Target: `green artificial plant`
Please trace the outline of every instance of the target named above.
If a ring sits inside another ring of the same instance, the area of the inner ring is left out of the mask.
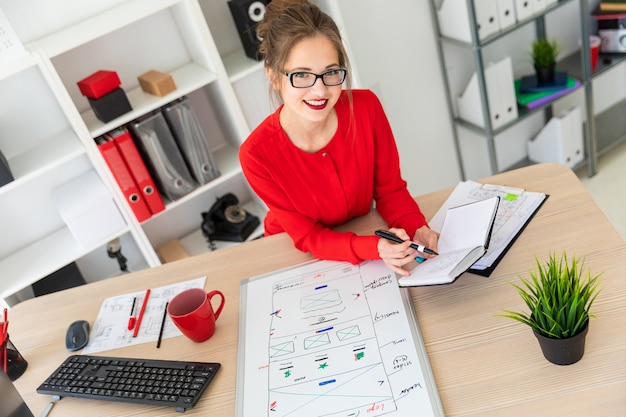
[[[557,57],[561,51],[561,45],[555,40],[549,40],[545,38],[539,38],[533,41],[532,46],[531,56],[533,63],[536,68],[550,68],[555,66]]]
[[[571,337],[577,334],[582,330],[593,315],[589,311],[600,290],[598,286],[600,274],[592,276],[589,270],[584,271],[584,259],[574,257],[570,264],[567,255],[565,251],[559,256],[551,253],[548,260],[544,265],[535,257],[537,270],[529,273],[530,279],[520,278],[523,285],[510,284],[516,288],[529,309],[530,313],[505,310],[501,316],[513,319],[529,326],[537,333],[551,338],[562,339]]]

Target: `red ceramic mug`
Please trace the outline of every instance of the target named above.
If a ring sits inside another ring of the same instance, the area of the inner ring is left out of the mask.
[[[192,288],[187,290],[183,291],[172,298],[168,305],[167,312],[173,322],[182,333],[190,339],[196,342],[201,342],[210,338],[213,334],[215,330],[215,324],[223,308],[225,302],[225,298],[222,292],[215,290],[207,292],[200,288]],[[218,308],[214,310],[210,300],[215,296],[219,296],[220,300]]]

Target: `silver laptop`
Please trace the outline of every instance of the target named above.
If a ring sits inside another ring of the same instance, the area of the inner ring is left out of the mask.
[[[9,377],[0,369],[0,417],[34,417],[34,416],[13,384]]]

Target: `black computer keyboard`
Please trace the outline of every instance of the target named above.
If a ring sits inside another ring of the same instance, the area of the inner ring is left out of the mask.
[[[82,355],[74,355],[67,358],[37,389],[38,393],[51,395],[57,399],[65,396],[162,406],[174,406],[178,412],[183,412],[188,408],[193,408],[213,378],[220,367],[220,363],[192,362],[129,358],[122,358]]]

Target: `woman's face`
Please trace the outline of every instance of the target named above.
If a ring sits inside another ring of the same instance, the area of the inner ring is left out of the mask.
[[[313,86],[306,88],[294,88],[291,84],[288,76],[280,74],[278,80],[273,86],[280,94],[284,104],[281,117],[295,118],[299,123],[316,122],[323,122],[333,112],[334,106],[339,98],[342,89],[342,85],[326,86],[319,77]],[[333,69],[340,69],[338,53],[332,43],[325,36],[315,36],[317,37],[302,40],[293,47],[288,57],[283,70],[288,73],[301,71],[321,74]]]

